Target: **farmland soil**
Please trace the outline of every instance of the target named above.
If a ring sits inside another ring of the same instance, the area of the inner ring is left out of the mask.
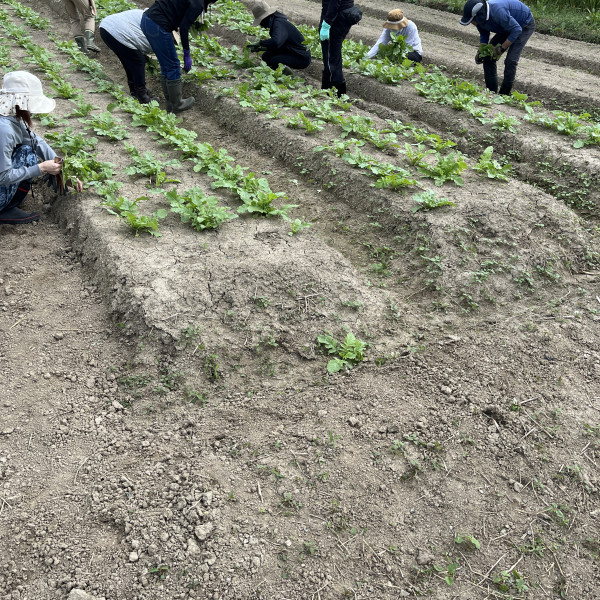
[[[528,184],[522,173],[503,186],[468,172],[462,189],[446,183],[441,190],[457,207],[413,215],[409,196],[378,189],[343,162],[312,150],[340,135],[327,127],[313,139],[239,107],[234,98],[214,99],[226,82],[194,88],[198,103],[179,124],[233,157],[299,206],[289,214],[312,223],[309,229],[292,236],[287,222],[239,217],[212,233],[191,231],[171,213],[161,224],[162,237],[136,236],[101,207],[93,190],[59,199],[40,186],[27,206],[43,211],[39,225],[0,228],[0,391],[0,597],[13,600],[213,598],[264,599],[529,598],[597,598],[599,588],[600,292],[594,215],[574,213],[562,200]],[[397,90],[352,75],[357,114],[412,121],[451,138],[476,156],[484,142],[483,132],[464,140],[443,106],[424,111],[414,93],[400,111]],[[558,138],[531,128],[517,147],[532,154],[540,144],[553,162],[574,166],[590,179],[599,159],[591,148],[578,155]],[[342,340],[349,330],[369,344],[363,362],[351,370],[328,376],[327,355],[315,340],[327,332]],[[145,213],[166,205],[163,194],[149,194],[144,178],[124,178],[119,170],[130,161],[122,144],[99,139],[98,158],[115,163],[126,197],[147,196]],[[549,76],[531,84],[531,91],[577,105],[587,96],[596,107],[597,77],[577,72],[583,93],[571,86],[562,93]],[[235,210],[236,200],[185,163],[170,170],[179,191],[198,185]],[[58,3],[26,2],[51,21],[59,38],[68,39],[69,27]],[[130,127],[128,143],[171,159],[178,157],[141,128]],[[317,4],[295,0],[288,12],[299,22],[315,22]],[[104,45],[98,59],[111,79],[124,84],[122,68]],[[376,40],[381,17],[374,7],[356,33]],[[449,67],[469,75],[467,48]],[[59,53],[43,31],[28,31],[38,44]],[[64,67],[71,84],[88,91],[90,82]],[[103,111],[112,99],[107,94],[85,95]],[[58,98],[56,116],[67,117],[73,104]],[[519,75],[540,70],[534,54]],[[441,30],[431,27],[432,56]],[[10,54],[21,62],[26,56],[15,45]],[[314,84],[319,76],[316,64],[306,76]],[[129,116],[117,109],[112,114],[129,124]]]

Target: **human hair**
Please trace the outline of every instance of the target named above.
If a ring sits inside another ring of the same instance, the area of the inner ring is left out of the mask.
[[[17,119],[22,120],[31,130],[33,126],[31,119],[31,114],[28,110],[23,110],[16,104],[15,109]]]

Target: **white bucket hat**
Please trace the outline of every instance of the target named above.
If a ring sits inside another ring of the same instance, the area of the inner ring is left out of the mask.
[[[7,116],[14,115],[16,105],[22,110],[26,110],[32,113],[41,114],[49,113],[54,110],[56,104],[55,100],[44,95],[41,82],[35,75],[25,71],[13,71],[5,74],[3,80],[3,86],[0,92],[0,115]]]

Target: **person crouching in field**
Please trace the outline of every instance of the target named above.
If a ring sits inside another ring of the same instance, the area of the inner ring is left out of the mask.
[[[84,54],[88,54],[88,50],[99,54],[100,48],[94,43],[95,23],[96,9],[94,0],[63,0],[63,4],[68,15],[71,26],[72,35],[79,48]],[[82,27],[82,19],[83,21],[83,30]]]
[[[44,140],[32,131],[31,113],[47,114],[57,106],[55,100],[44,96],[40,79],[24,70],[5,73],[0,94],[0,224],[22,224],[39,220],[40,214],[24,212],[20,207],[24,202],[31,187],[31,179],[42,175],[57,176],[61,174],[62,162],[55,162],[56,154]],[[77,179],[77,191],[82,191],[82,183]]]
[[[517,67],[522,51],[535,29],[535,21],[531,10],[524,4],[518,0],[496,0],[489,2],[482,0],[468,0],[464,6],[463,15],[460,24],[466,26],[473,23],[479,31],[481,44],[489,43],[494,46],[495,57],[480,57],[478,50],[475,60],[477,64],[483,64],[485,82],[487,89],[493,92],[498,92],[497,60],[507,50],[507,55],[505,60],[504,77],[499,93],[505,95],[510,95],[515,80]],[[490,41],[490,33],[496,33]]]
[[[182,99],[181,66],[177,53],[172,32],[179,29],[184,58],[184,70],[187,74],[192,69],[192,61],[189,44],[189,31],[191,27],[201,14],[205,11],[207,6],[217,0],[156,0],[154,4],[143,13],[141,20],[141,29],[148,40],[160,64],[162,89],[166,100],[168,112],[180,112],[191,108],[195,101],[193,97]]]
[[[422,46],[417,27],[413,21],[408,20],[400,9],[394,9],[388,13],[386,20],[383,25],[383,30],[379,39],[368,52],[367,56],[371,59],[375,57],[378,53],[380,45],[386,45],[391,41],[392,31],[395,36],[402,36],[404,40],[413,50],[405,56],[410,60],[418,63],[422,62]]]
[[[288,21],[287,17],[261,0],[257,0],[252,4],[251,9],[254,19],[253,26],[260,26],[269,30],[270,39],[263,39],[256,43],[248,46],[253,51],[263,51],[262,60],[273,70],[277,69],[280,64],[284,65],[283,72],[287,75],[293,75],[292,69],[305,69],[310,65],[311,59],[310,51],[304,44],[304,37],[296,27]]]
[[[114,52],[121,63],[125,71],[131,95],[141,103],[146,104],[153,100],[158,101],[158,98],[152,98],[146,86],[145,70],[146,56],[152,53],[152,49],[141,29],[141,20],[143,12],[141,9],[134,9],[104,17],[99,26],[100,35],[107,46]]]

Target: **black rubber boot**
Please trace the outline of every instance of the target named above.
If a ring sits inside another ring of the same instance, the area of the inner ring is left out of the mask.
[[[329,89],[332,87],[332,83],[331,83],[329,74],[324,70],[322,72],[322,78],[321,89]]]
[[[347,86],[346,81],[342,81],[344,82],[333,82],[330,87],[334,87],[336,89],[338,98],[345,94],[347,90]]]
[[[168,98],[171,104],[170,112],[178,113],[186,110],[192,107],[195,101],[195,97],[191,97],[184,99],[182,97],[182,83],[181,79],[173,80],[166,79],[166,86],[168,94]]]
[[[500,88],[499,93],[499,94],[504,95],[510,95],[512,90],[513,85],[514,81],[508,81],[504,80]]]
[[[160,76],[161,84],[162,91],[166,101],[166,108],[167,112],[173,112],[172,107],[172,106],[167,86],[167,80],[165,76],[161,74]]]
[[[14,206],[11,208],[7,208],[0,212],[0,225],[5,224],[10,224],[15,225],[28,223],[39,220],[40,216],[39,213],[28,213]]]
[[[140,87],[135,87],[134,92],[134,96],[139,102],[143,104],[147,104],[152,101],[157,101],[158,103],[158,98],[150,97],[148,89],[144,86],[138,86]]]
[[[75,36],[74,39],[77,44],[79,48],[79,49],[83,54],[88,55],[86,42],[85,38],[81,35],[77,36]]]
[[[483,63],[485,84],[487,89],[495,93],[498,91],[498,85],[497,66],[496,61],[490,58],[485,57]]]
[[[18,208],[23,204],[28,194],[31,189],[31,181],[24,181],[19,183],[17,190],[9,203],[5,208],[5,210],[15,207]]]
[[[87,48],[87,50],[96,53],[100,53],[100,48],[95,44],[94,39],[94,32],[89,30],[85,30],[84,34]]]
[[[132,97],[136,97],[136,92],[134,82],[131,80],[129,80],[127,81],[130,93],[130,94]]]

